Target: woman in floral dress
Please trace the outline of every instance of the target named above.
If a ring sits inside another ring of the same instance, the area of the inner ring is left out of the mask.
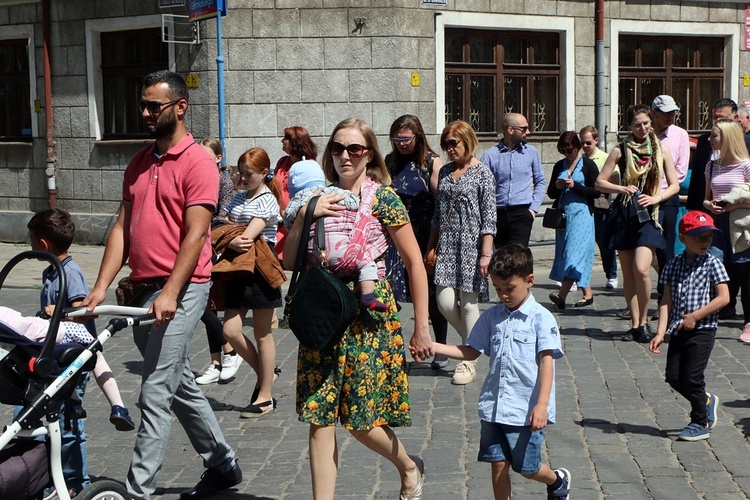
[[[421,499],[423,487],[423,462],[418,457],[409,455],[390,427],[407,426],[411,423],[404,341],[393,295],[385,275],[384,254],[392,238],[408,270],[415,313],[415,331],[410,343],[417,361],[433,355],[427,318],[427,281],[420,251],[403,204],[392,189],[384,186],[390,182],[390,177],[377,145],[375,134],[371,127],[361,120],[350,118],[336,125],[323,155],[322,166],[329,181],[360,196],[360,209],[355,213],[336,203],[343,197],[333,194],[321,196],[313,214],[326,224],[326,239],[330,230],[341,233],[343,227],[350,227],[352,252],[328,268],[339,277],[351,283],[356,275],[357,264],[363,252],[375,253],[380,278],[376,284],[375,297],[389,306],[386,312],[377,312],[360,307],[353,323],[336,346],[319,352],[299,347],[296,404],[300,420],[310,424],[309,443],[313,496],[317,499],[334,499],[338,459],[335,427],[337,420],[359,441],[394,464],[400,473],[402,499]],[[284,257],[287,268],[293,268],[304,219],[306,206],[299,213],[288,235],[287,251]],[[312,252],[309,256],[313,263],[321,257]]]

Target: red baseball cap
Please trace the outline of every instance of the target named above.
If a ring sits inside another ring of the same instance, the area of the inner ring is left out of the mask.
[[[711,231],[719,231],[715,226],[711,216],[701,211],[688,211],[679,222],[679,234],[696,235]]]

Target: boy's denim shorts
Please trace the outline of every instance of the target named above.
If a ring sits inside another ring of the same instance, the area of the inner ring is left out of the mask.
[[[541,464],[544,430],[531,431],[530,426],[514,426],[491,422],[481,421],[481,429],[480,446],[478,456],[478,461],[485,462],[494,462],[507,461],[515,472],[522,474],[534,474],[540,470]]]

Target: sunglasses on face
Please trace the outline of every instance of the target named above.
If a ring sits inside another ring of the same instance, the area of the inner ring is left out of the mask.
[[[583,141],[582,144],[586,146],[589,146],[594,144],[594,142],[592,141]]]
[[[576,148],[559,148],[558,151],[559,153],[564,154],[573,154],[576,150]]]
[[[331,154],[334,156],[341,156],[346,149],[350,158],[358,158],[362,156],[368,149],[367,147],[362,145],[356,144],[352,144],[345,146],[338,142],[331,142]]]
[[[391,142],[396,145],[405,144],[406,144],[412,141],[415,137],[416,136],[413,136],[409,137],[395,137],[391,139]]]
[[[157,101],[140,101],[139,106],[141,113],[146,109],[152,115],[158,114],[163,110],[165,106],[171,106],[179,102],[181,99],[176,100],[162,103]]]
[[[441,146],[444,151],[446,151],[450,149],[455,149],[461,141],[455,140],[444,141],[446,142],[441,143]]]
[[[530,131],[529,126],[512,126],[510,127],[514,130],[519,130],[524,133]]]

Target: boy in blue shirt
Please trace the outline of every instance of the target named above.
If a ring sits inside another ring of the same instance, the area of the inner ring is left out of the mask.
[[[465,346],[434,344],[434,353],[458,360],[476,360],[481,353],[490,356],[490,369],[482,388],[479,400],[479,416],[481,420],[481,434],[478,460],[491,463],[494,496],[497,500],[511,498],[510,468],[526,477],[547,484],[548,498],[567,500],[572,477],[566,469],[553,469],[541,462],[544,428],[555,421],[555,401],[554,360],[563,356],[559,330],[553,315],[535,300],[530,290],[534,283],[533,258],[530,249],[519,244],[509,244],[496,249],[489,266],[491,280],[501,302],[484,312],[473,328]]]
[[[685,250],[666,264],[660,276],[659,283],[665,286],[660,306],[657,333],[650,343],[650,351],[659,355],[661,345],[667,333],[671,335],[668,348],[665,375],[666,382],[677,392],[691,403],[690,423],[682,430],[677,439],[687,441],[708,440],[710,429],[716,425],[719,397],[705,391],[705,370],[714,344],[718,322],[718,311],[729,303],[728,275],[721,261],[709,253],[714,232],[718,231],[709,215],[698,211],[690,211],[684,215],[679,224],[679,240],[685,244]]]

